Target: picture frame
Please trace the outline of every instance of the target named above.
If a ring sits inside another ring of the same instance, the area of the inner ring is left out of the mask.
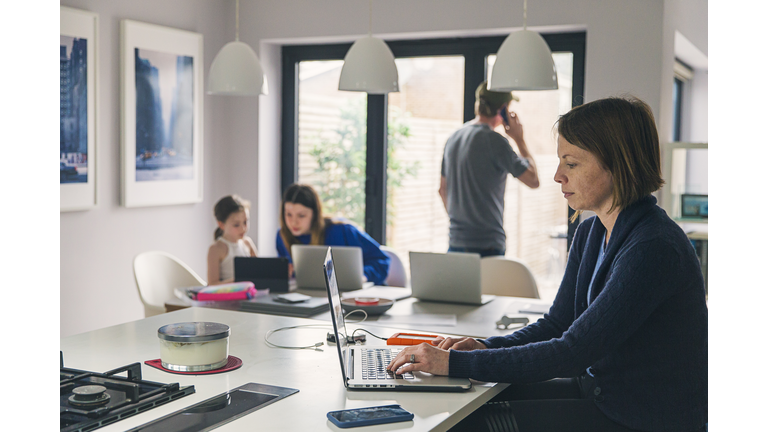
[[[98,72],[96,58],[98,50],[98,14],[92,12],[60,6],[60,212],[87,210],[96,206],[96,118],[98,110],[96,97]]]
[[[122,20],[120,29],[121,41],[121,88],[122,206],[129,207],[158,206],[202,202],[203,195],[203,34],[129,20]]]

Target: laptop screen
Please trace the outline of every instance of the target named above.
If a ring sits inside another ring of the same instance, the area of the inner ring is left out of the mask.
[[[344,314],[341,303],[336,275],[332,257],[332,248],[328,248],[324,265],[324,273],[330,307],[331,317],[335,333],[342,371],[342,375],[346,387],[347,372],[345,360],[347,356],[348,345],[344,318]]]

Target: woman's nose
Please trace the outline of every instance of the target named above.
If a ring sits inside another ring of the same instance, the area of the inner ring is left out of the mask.
[[[554,177],[554,181],[561,184],[564,183],[564,177],[561,172],[560,168],[559,166],[556,170]]]

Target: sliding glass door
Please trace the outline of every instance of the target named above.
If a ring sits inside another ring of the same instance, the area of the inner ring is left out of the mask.
[[[365,209],[366,143],[367,116],[366,112],[367,102],[366,93],[339,91],[337,88],[343,60],[322,61],[311,60],[299,62],[298,111],[298,182],[312,185],[321,197],[325,215],[331,217],[343,217],[364,227]]]
[[[388,42],[397,59],[401,92],[382,95],[338,91],[338,78],[349,44],[290,46],[283,47],[283,97],[282,188],[296,181],[313,184],[320,194],[327,214],[352,220],[379,241],[392,247],[400,254],[407,268],[409,251],[445,252],[448,247],[448,218],[438,193],[442,155],[447,137],[474,117],[474,90],[488,75],[503,37],[486,37]],[[554,125],[558,117],[583,100],[584,55],[585,33],[543,35],[553,51],[560,87],[557,91],[516,92],[521,101],[512,103],[524,126],[526,141],[538,166],[541,187],[532,191],[510,176],[506,188],[504,224],[507,235],[507,256],[522,259],[530,266],[540,285],[558,282],[575,226],[568,223],[569,210],[553,178],[557,161]]]

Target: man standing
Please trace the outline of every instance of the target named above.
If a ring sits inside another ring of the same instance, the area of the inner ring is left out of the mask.
[[[506,238],[503,226],[504,193],[508,173],[530,188],[538,188],[539,180],[535,164],[523,138],[523,128],[516,113],[508,111],[509,102],[518,99],[509,92],[496,92],[487,90],[487,82],[482,82],[476,90],[475,119],[466,123],[447,140],[442,161],[441,180],[439,192],[450,219],[450,231],[449,252],[474,252],[484,256],[505,254]],[[508,140],[493,129],[504,123],[505,133],[515,141],[519,155],[512,148]],[[502,114],[508,114],[506,121]]]

